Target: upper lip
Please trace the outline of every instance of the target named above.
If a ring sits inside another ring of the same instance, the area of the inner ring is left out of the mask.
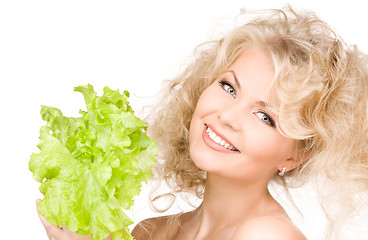
[[[216,128],[215,129],[212,125],[208,124],[204,124],[208,127],[214,132],[215,132],[216,135],[220,137],[228,143],[235,148],[236,148],[237,151],[239,151],[237,147],[225,136],[217,131]]]

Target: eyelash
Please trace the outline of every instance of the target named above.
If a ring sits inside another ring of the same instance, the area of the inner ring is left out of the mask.
[[[224,80],[219,80],[220,86],[228,93],[235,98],[236,96],[236,91],[234,87],[228,82]],[[230,90],[228,89],[232,89],[233,91],[232,93],[228,91]]]
[[[275,127],[275,125],[274,121],[269,115],[262,111],[257,111],[259,112],[255,112],[255,114],[259,119],[263,121],[267,124],[273,127]],[[260,117],[256,114],[262,114],[267,117],[268,121],[268,122]]]
[[[269,115],[262,111],[259,111],[255,113],[255,114],[259,119],[263,121],[268,125],[275,127],[275,124],[273,120]],[[222,88],[228,93],[235,98],[236,96],[236,91],[234,87],[228,82],[224,80],[219,80],[219,83]],[[268,122],[267,122],[263,119],[257,116],[257,114],[262,114],[266,116],[268,120]],[[233,91],[232,93],[228,91],[230,90],[228,89],[232,89]]]

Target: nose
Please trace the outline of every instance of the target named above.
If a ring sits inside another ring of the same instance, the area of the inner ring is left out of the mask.
[[[242,116],[245,114],[242,114],[242,108],[241,104],[234,103],[229,105],[219,106],[219,109],[217,113],[218,118],[223,125],[232,129],[236,131],[240,130],[240,126],[241,126],[240,122],[242,121]]]

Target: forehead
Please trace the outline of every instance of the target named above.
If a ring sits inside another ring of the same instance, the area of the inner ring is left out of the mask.
[[[246,91],[248,96],[254,94],[259,96],[255,96],[260,100],[265,99],[273,81],[274,77],[274,72],[273,65],[269,56],[263,51],[255,48],[246,51],[239,55],[235,62],[229,67],[230,74],[234,74],[234,76],[238,80],[242,90]]]

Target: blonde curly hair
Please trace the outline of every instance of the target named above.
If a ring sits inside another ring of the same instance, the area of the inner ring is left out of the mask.
[[[166,180],[176,192],[190,192],[202,198],[206,174],[195,166],[189,155],[189,127],[196,104],[202,92],[225,72],[241,53],[253,47],[260,47],[268,54],[275,70],[275,74],[268,101],[269,105],[278,117],[278,129],[283,135],[297,140],[298,153],[307,156],[308,160],[286,174],[283,179],[276,175],[273,179],[280,182],[286,187],[296,182],[302,183],[310,177],[327,176],[328,181],[337,182],[341,194],[336,198],[342,209],[336,213],[346,213],[353,209],[353,200],[357,192],[368,190],[368,83],[367,56],[353,47],[346,45],[328,25],[311,12],[298,13],[289,7],[283,10],[272,10],[259,13],[257,17],[238,27],[221,39],[207,42],[196,49],[194,61],[176,78],[167,82],[167,90],[150,117],[149,132],[156,140],[160,150],[159,163],[156,167],[157,174]],[[332,233],[336,231],[342,223],[334,219],[326,207],[331,223],[329,237],[337,239]],[[352,188],[351,183],[358,187]]]

